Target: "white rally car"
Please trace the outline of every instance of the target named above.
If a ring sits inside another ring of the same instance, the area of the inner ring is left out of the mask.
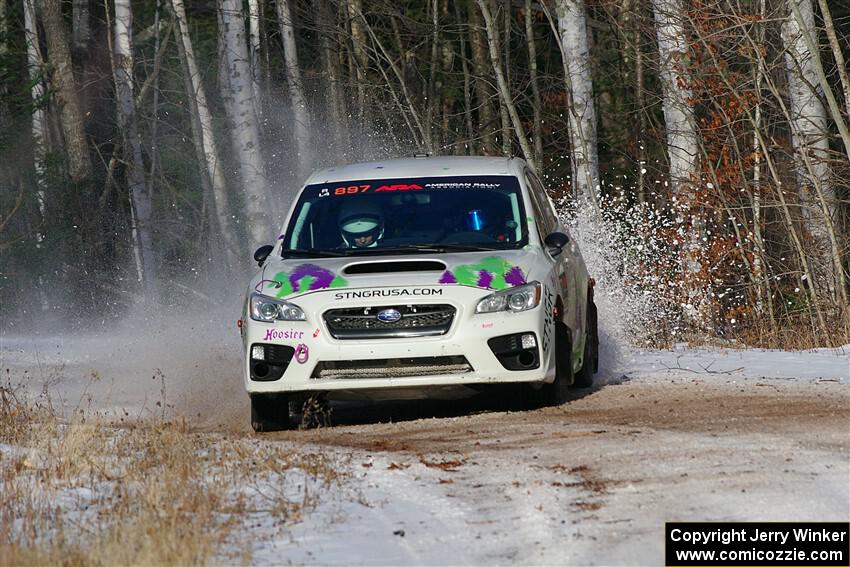
[[[261,247],[254,255],[261,268],[249,285],[241,326],[245,355],[244,382],[251,399],[253,428],[262,432],[293,426],[305,398],[320,393],[336,399],[365,398],[379,399],[453,396],[495,383],[526,383],[539,404],[563,404],[570,386],[589,387],[598,364],[597,322],[592,283],[577,245],[559,219],[541,183],[522,159],[475,157],[416,157],[333,167],[313,173],[296,199],[278,243]]]

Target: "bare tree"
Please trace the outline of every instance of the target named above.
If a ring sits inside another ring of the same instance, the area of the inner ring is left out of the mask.
[[[311,164],[312,160],[311,122],[306,100],[304,94],[294,32],[294,27],[289,4],[289,0],[276,0],[278,22],[284,49],[284,61],[293,117],[294,134],[297,150],[297,159],[296,170],[299,181],[304,179],[312,168]]]
[[[575,193],[582,202],[597,204],[597,194],[599,190],[599,173],[596,128],[596,115],[593,97],[593,89],[584,0],[559,0],[555,3],[557,8],[559,37],[569,97],[568,108],[568,122],[570,131],[572,176]]]
[[[195,148],[200,166],[203,185],[208,188],[211,195],[207,208],[211,219],[210,225],[218,230],[223,240],[222,245],[229,268],[234,269],[240,265],[239,258],[236,254],[235,236],[231,225],[231,213],[218,145],[215,139],[211,113],[207,102],[206,91],[198,69],[190,36],[183,0],[171,0],[171,6],[177,23],[174,32],[180,58],[184,65],[184,72],[188,100],[191,110],[191,120],[195,142]]]
[[[850,121],[850,77],[847,66],[835,29],[831,13],[826,0],[818,0],[821,12],[824,22],[824,27],[835,62],[837,70],[842,87],[844,98],[846,116]]]
[[[351,34],[352,50],[352,62],[354,67],[355,85],[357,96],[356,100],[358,118],[363,126],[367,120],[366,109],[366,72],[368,68],[368,62],[366,35],[364,27],[365,23],[361,0],[346,0],[346,7]]]
[[[229,91],[224,94],[225,104],[231,123],[231,137],[240,173],[240,185],[244,193],[246,219],[249,232],[254,244],[266,242],[270,234],[267,206],[267,188],[264,162],[260,149],[259,129],[254,103],[242,5],[241,0],[219,0],[219,7],[224,45],[224,58],[221,71],[229,79]]]
[[[328,92],[326,99],[326,109],[329,119],[329,126],[334,144],[334,151],[339,152],[346,150],[346,141],[347,124],[344,118],[346,105],[342,93],[342,72],[340,66],[337,38],[338,30],[336,19],[331,9],[330,0],[320,0],[318,7],[321,26],[319,33],[319,37],[322,55],[322,60]]]
[[[45,158],[46,156],[45,137],[46,118],[42,103],[45,93],[42,77],[43,60],[39,45],[39,39],[35,16],[34,0],[24,0],[24,26],[27,48],[27,61],[29,74],[31,98],[33,103],[31,130],[33,149],[34,165],[36,176],[38,207],[43,216],[45,212],[46,170]]]
[[[117,121],[122,134],[124,159],[126,166],[126,176],[131,199],[134,238],[137,248],[137,254],[141,259],[143,287],[146,301],[154,303],[158,302],[158,276],[155,259],[154,246],[153,205],[149,186],[146,182],[141,143],[137,125],[134,92],[134,65],[132,28],[133,24],[133,15],[130,0],[115,0],[114,39],[113,48],[116,95]]]
[[[829,156],[829,131],[827,123],[827,113],[815,88],[819,83],[818,71],[820,55],[817,50],[812,50],[805,35],[815,28],[813,8],[810,0],[789,0],[790,5],[789,14],[782,27],[782,35],[787,48],[785,52],[788,85],[789,117],[795,154],[796,170],[806,227],[816,243],[814,269],[823,276],[826,292],[835,299],[839,299],[845,310],[849,308],[841,257],[834,226],[837,203],[835,193],[830,183]]]
[[[61,12],[60,0],[42,0],[42,17],[49,59],[52,69],[51,82],[59,108],[61,118],[60,122],[68,158],[70,178],[75,182],[81,182],[90,178],[92,173],[92,168],[81,109],[79,104],[77,84],[74,78],[68,40]]]
[[[496,145],[494,133],[495,121],[495,115],[491,99],[492,95],[487,78],[490,76],[490,68],[487,39],[483,17],[480,10],[476,9],[476,4],[469,2],[470,38],[472,61],[473,81],[477,100],[478,130],[481,141],[481,153],[488,155],[495,152]]]
[[[260,5],[259,0],[248,0],[249,43],[250,65],[252,76],[252,86],[254,94],[254,98],[257,103],[257,113],[261,114],[262,107],[261,100],[261,86],[260,88],[262,74],[261,57],[261,26]]]
[[[502,68],[498,46],[495,39],[495,23],[487,5],[487,0],[477,0],[480,9],[484,18],[487,33],[491,64],[495,73],[502,101],[508,111],[513,128],[525,158],[528,162],[531,169],[535,170],[534,156],[521,122]]]
[[[533,121],[532,134],[535,158],[539,168],[542,168],[543,162],[543,143],[541,109],[541,100],[538,77],[537,54],[537,50],[533,24],[534,20],[534,14],[532,10],[532,4],[531,0],[525,0],[524,8],[525,16],[524,20],[529,63],[529,81],[532,92],[532,103]]]
[[[670,181],[674,195],[683,195],[688,192],[683,186],[691,183],[697,174],[698,142],[698,135],[692,108],[689,99],[691,95],[687,74],[683,61],[687,47],[687,40],[685,26],[685,9],[681,0],[651,0],[655,17],[659,56],[659,75],[661,80],[668,155],[670,170]]]
[[[72,9],[72,35],[73,49],[77,52],[83,51],[87,49],[91,34],[90,25],[90,19],[89,0],[73,0]]]

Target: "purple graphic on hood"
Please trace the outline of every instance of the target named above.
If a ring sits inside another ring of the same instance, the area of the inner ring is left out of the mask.
[[[453,274],[449,271],[445,271],[439,280],[439,283],[444,284],[453,284],[457,283],[457,280]]]
[[[329,288],[335,276],[332,272],[319,266],[312,264],[303,264],[295,268],[289,276],[289,280],[292,286],[293,292],[306,291],[299,288],[300,281],[306,276],[312,276],[313,280],[308,288],[312,290]]]
[[[276,297],[281,298],[292,294],[331,288],[345,287],[349,284],[345,279],[324,268],[314,264],[302,264],[295,267],[290,273],[278,272],[272,280],[266,280],[266,287],[278,289]],[[305,278],[309,278],[309,286],[302,285]]]
[[[490,288],[494,278],[492,273],[486,270],[481,270],[479,273],[478,281],[477,283],[478,287],[486,288]]]

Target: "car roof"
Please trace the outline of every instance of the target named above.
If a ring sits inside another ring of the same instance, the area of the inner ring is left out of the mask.
[[[406,178],[434,176],[497,175],[513,175],[520,171],[524,161],[518,158],[474,156],[441,156],[437,157],[422,157],[398,158],[336,166],[319,170],[310,175],[304,185],[352,180]]]

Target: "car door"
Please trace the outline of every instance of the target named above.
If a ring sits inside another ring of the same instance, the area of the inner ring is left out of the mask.
[[[576,292],[579,288],[581,273],[577,247],[571,236],[570,241],[562,250],[561,254],[553,258],[556,277],[559,283],[559,292],[565,312],[561,315],[563,321],[569,326],[573,333],[574,347],[579,337],[583,336],[585,330],[584,303]],[[533,173],[526,171],[526,178],[535,212],[538,230],[542,241],[547,235],[557,231],[563,232],[569,236],[569,232],[558,219],[553,206],[545,191],[543,185]]]

